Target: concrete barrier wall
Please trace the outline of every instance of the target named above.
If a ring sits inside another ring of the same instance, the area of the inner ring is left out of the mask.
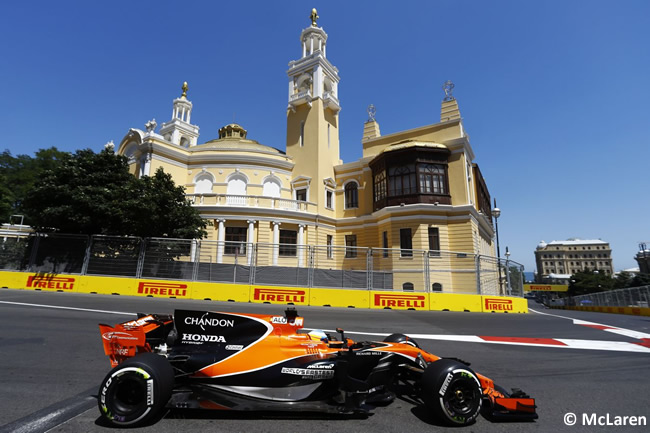
[[[323,306],[356,308],[480,312],[505,313],[528,313],[527,301],[523,298],[442,293],[379,291],[288,287],[239,284],[128,278],[124,277],[110,277],[28,273],[0,271],[0,287],[14,289],[124,295],[129,296],[157,297],[222,301]]]
[[[622,314],[640,316],[650,316],[650,308],[644,307],[628,307],[606,306],[573,306],[569,307],[561,306],[556,307],[550,307],[554,309],[559,309],[581,311],[596,312],[618,314]]]

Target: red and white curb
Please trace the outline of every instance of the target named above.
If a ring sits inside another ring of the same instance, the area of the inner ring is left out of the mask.
[[[457,342],[482,343],[508,345],[571,349],[594,350],[622,352],[650,353],[650,334],[618,327],[592,322],[531,310],[530,311],[538,314],[545,315],[572,321],[576,325],[588,327],[640,340],[637,342],[629,342],[556,338],[540,338],[518,337],[463,335],[431,334],[408,334],[411,338],[423,340],[433,340]],[[347,333],[383,337],[390,334],[346,331]]]
[[[650,338],[643,342],[637,343],[597,340],[566,339],[560,338],[537,338],[515,337],[489,336],[465,335],[429,334],[414,334],[408,333],[409,337],[418,340],[432,340],[456,342],[481,343],[522,346],[574,349],[645,353],[650,353]],[[385,337],[390,334],[382,333],[374,333],[347,331],[346,329],[345,333]],[[333,330],[326,330],[326,332],[336,332]]]

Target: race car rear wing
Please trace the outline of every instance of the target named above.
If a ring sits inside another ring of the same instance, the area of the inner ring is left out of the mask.
[[[151,315],[138,314],[138,319],[113,326],[103,324],[99,324],[102,341],[105,354],[109,357],[112,367],[115,367],[126,359],[134,356],[138,353],[145,352],[151,352],[152,348],[148,337],[155,333],[160,327],[172,326],[173,321],[171,316],[167,315],[149,314]]]

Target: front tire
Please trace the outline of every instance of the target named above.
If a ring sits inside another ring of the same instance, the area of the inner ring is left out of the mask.
[[[99,391],[98,404],[101,415],[111,423],[117,426],[139,426],[149,423],[161,414],[170,398],[174,381],[174,370],[164,356],[148,353],[143,353],[125,361],[111,370],[102,382]]]
[[[421,383],[422,397],[426,407],[432,412],[435,417],[449,425],[462,426],[472,424],[480,413],[482,404],[482,391],[479,380],[474,372],[464,364],[454,360],[446,359],[440,359],[427,366],[423,374]]]

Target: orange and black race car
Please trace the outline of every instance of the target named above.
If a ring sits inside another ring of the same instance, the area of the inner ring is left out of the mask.
[[[345,337],[344,330],[338,329],[336,339],[322,331],[303,329],[304,318],[298,316],[295,309],[289,307],[282,316],[202,311],[175,310],[174,315],[138,315],[138,319],[114,326],[100,324],[104,349],[113,367],[100,386],[98,400],[100,414],[116,426],[148,425],[160,418],[167,408],[251,411],[290,411],[321,412],[362,416],[375,407],[390,403],[397,395],[424,406],[439,420],[452,425],[472,424],[480,413],[490,420],[532,420],[537,418],[535,400],[517,389],[510,393],[494,384],[492,380],[473,371],[466,362],[458,359],[440,358],[421,349],[415,341],[402,334],[392,334],[380,342],[357,342]]]

